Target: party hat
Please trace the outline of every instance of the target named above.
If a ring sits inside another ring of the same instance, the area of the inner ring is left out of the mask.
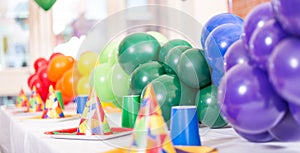
[[[100,104],[100,100],[98,99],[94,90],[91,90],[91,93],[84,109],[79,126],[77,132],[77,134],[94,135],[112,134],[110,127],[106,118],[106,116],[101,103]]]
[[[31,93],[28,105],[27,106],[27,111],[30,112],[34,112],[43,111],[44,105],[42,100],[35,86],[34,86]]]
[[[23,88],[22,87],[18,95],[16,102],[16,107],[20,108],[21,107],[26,107],[27,106],[29,102],[28,103],[28,98],[27,98],[25,93],[24,92]]]
[[[154,90],[151,83],[146,88],[145,92],[136,122],[134,128],[132,145],[129,152],[141,152],[139,151],[150,153],[172,153],[176,152],[174,147],[168,134],[168,131],[162,115],[162,112],[156,98]]]
[[[44,109],[43,113],[42,118],[60,118],[64,117],[64,114],[61,107],[52,85],[50,85],[49,88],[49,95],[46,101],[45,109]]]

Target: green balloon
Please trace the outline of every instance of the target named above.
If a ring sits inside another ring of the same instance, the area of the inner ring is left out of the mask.
[[[169,51],[173,48],[177,46],[185,46],[192,47],[187,41],[179,39],[175,39],[171,40],[164,44],[161,48],[159,52],[158,58],[158,62],[159,61],[164,63],[165,62],[165,58]]]
[[[156,78],[165,73],[162,65],[159,63],[155,61],[152,61],[141,65],[134,70],[131,75],[130,80],[130,93],[135,95],[139,95],[143,92],[142,91],[147,85],[149,83]]]
[[[183,106],[190,105],[195,106],[195,100],[198,90],[199,89],[192,88],[188,86],[181,81],[180,80],[181,90],[181,94],[180,105]]]
[[[42,8],[46,11],[50,9],[52,7],[56,1],[57,0],[35,0],[36,3]]]
[[[169,125],[170,116],[171,114],[171,110],[172,106],[178,106],[180,102],[181,90],[179,80],[176,76],[164,75],[159,76],[159,77],[152,81],[151,82],[152,85],[155,93],[156,94],[156,98],[159,104],[162,111],[162,114],[166,123]],[[144,88],[144,89],[141,95],[143,95],[140,97],[144,97],[144,93],[146,88]]]
[[[162,34],[158,32],[154,31],[150,31],[146,33],[149,34],[155,38],[160,44],[164,44],[169,40],[166,38],[167,37]]]
[[[212,128],[219,128],[223,127],[227,125],[226,121],[224,120],[220,114],[220,111],[218,103],[218,96],[217,98],[218,91],[217,87],[213,85],[211,85],[209,86],[199,90],[196,97],[196,102],[197,110],[199,121],[200,121],[204,124]]]
[[[102,64],[98,65],[95,69],[94,76],[94,87],[96,91],[97,95],[101,101],[110,102],[114,101],[114,97],[112,89],[111,78],[112,72],[112,68],[110,64],[104,63],[106,64]]]
[[[98,60],[100,64],[104,63],[108,63],[112,65],[114,65],[116,62],[118,57],[117,55],[118,49],[118,45],[120,45],[116,42],[111,41],[113,42],[108,43],[102,50],[99,57],[99,60]]]
[[[112,91],[114,95],[116,100],[115,101],[115,102],[119,103],[114,105],[119,106],[120,106],[121,109],[122,105],[122,100],[120,100],[123,96],[128,95],[130,83],[130,78],[126,72],[122,69],[119,63],[118,63],[113,66],[112,71],[111,79],[110,79],[112,86]]]
[[[158,41],[152,36],[146,33],[134,33],[124,38],[121,42],[119,46],[118,53],[118,59],[121,66],[127,74],[131,74],[135,68],[136,68],[140,65],[153,60],[157,60],[158,52],[160,49],[160,45]]]
[[[203,50],[201,50],[197,48],[192,48],[187,50],[180,56],[180,58],[177,67],[177,72],[179,79],[185,83],[187,85],[192,88],[201,88],[206,86],[210,84],[211,80],[211,77],[209,68],[205,58]]]
[[[184,46],[179,46],[172,48],[168,53],[165,58],[164,68],[167,74],[177,74],[177,67],[179,59],[182,53],[187,50],[191,48],[192,47]]]

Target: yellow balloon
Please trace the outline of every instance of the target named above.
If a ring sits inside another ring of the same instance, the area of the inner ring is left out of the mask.
[[[98,54],[95,52],[89,51],[85,51],[87,52],[82,53],[79,58],[77,62],[76,63],[77,68],[80,74],[84,76],[89,76],[91,72],[94,68],[96,64],[98,58]]]
[[[89,78],[88,76],[84,76],[80,78],[77,83],[76,89],[77,95],[88,95],[90,90]]]

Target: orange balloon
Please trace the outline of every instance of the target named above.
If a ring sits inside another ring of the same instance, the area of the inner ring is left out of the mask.
[[[56,84],[55,89],[56,90],[61,91],[63,100],[64,101],[64,105],[66,105],[73,100],[73,96],[69,96],[64,92],[66,91],[62,91],[63,89],[62,90],[63,86],[62,79],[59,79]]]
[[[70,96],[74,97],[75,95],[75,88],[73,88],[77,86],[74,85],[75,83],[73,75],[73,71],[74,73],[73,69],[70,69],[66,71],[63,75],[61,79],[62,83],[62,93],[66,95],[67,96],[72,97]]]
[[[53,82],[57,82],[63,75],[68,69],[72,68],[75,62],[74,58],[70,56],[58,55],[54,57],[53,57],[49,62],[47,70],[48,78],[49,80]]]

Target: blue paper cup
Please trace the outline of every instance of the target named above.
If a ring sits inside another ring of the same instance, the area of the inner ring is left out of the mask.
[[[78,113],[76,114],[82,114],[84,110],[86,103],[88,99],[88,96],[86,95],[79,95],[81,96],[77,96],[75,99],[75,102],[77,106],[76,112]]]
[[[199,134],[198,119],[196,106],[174,106],[171,111],[171,115],[170,128],[171,138],[174,145],[195,146],[200,146],[201,144],[200,136]]]

